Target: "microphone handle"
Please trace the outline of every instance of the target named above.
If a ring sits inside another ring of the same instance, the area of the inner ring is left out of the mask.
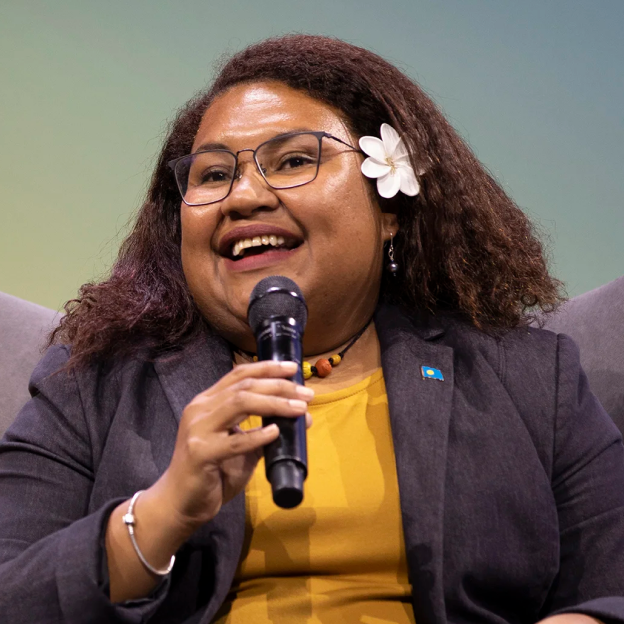
[[[263,426],[274,423],[278,425],[280,433],[278,438],[264,447],[266,477],[271,484],[273,499],[276,505],[283,508],[293,508],[300,504],[303,499],[303,484],[307,474],[307,458],[305,414],[295,419],[279,417],[263,417]],[[298,365],[298,370],[291,380],[304,386],[302,367],[302,347],[301,338],[303,333],[299,324],[291,316],[269,318],[260,325],[256,336],[258,360],[295,361]]]

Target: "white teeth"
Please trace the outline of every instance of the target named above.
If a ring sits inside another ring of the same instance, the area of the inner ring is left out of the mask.
[[[250,238],[241,239],[235,242],[232,248],[232,256],[236,257],[243,254],[243,250],[251,247],[255,247],[263,245],[270,245],[276,247],[285,245],[285,239],[283,236],[269,235],[263,235]]]

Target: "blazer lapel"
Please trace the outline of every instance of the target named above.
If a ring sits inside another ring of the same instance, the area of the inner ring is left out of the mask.
[[[155,363],[155,368],[175,417],[178,422],[186,405],[199,393],[211,386],[232,369],[232,354],[227,342],[210,331],[185,346],[180,352],[158,358]],[[188,622],[210,621],[228,593],[237,567],[244,540],[245,522],[245,510],[244,493],[241,493],[223,507],[214,519],[201,529],[192,539],[210,543],[213,549],[215,565],[214,572],[214,590],[206,606]]]
[[[416,326],[396,308],[381,305],[374,318],[380,343],[382,364],[388,397],[391,425],[395,451],[407,559],[413,591],[413,603],[416,622],[439,623],[446,622],[442,569],[443,555],[444,493],[447,446],[453,391],[453,350],[449,347],[430,342],[444,333],[443,327],[434,325]],[[438,369],[445,380],[422,379],[421,366]]]
[[[155,368],[165,393],[174,413],[178,422],[186,405],[198,394],[211,386],[232,369],[232,353],[226,341],[215,334],[208,331],[186,345],[181,351],[161,356],[155,360]]]

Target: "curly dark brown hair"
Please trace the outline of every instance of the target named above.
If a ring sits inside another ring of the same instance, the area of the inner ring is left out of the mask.
[[[234,55],[224,64],[212,86],[189,101],[173,121],[154,172],[146,198],[131,232],[123,243],[108,280],[82,285],[78,297],[65,305],[66,315],[50,340],[72,344],[72,366],[115,355],[130,355],[139,349],[164,350],[178,346],[202,328],[204,322],[188,290],[181,264],[180,197],[167,161],[189,153],[201,118],[213,100],[236,84],[276,80],[338,109],[355,136],[377,135],[383,121],[395,127],[409,147],[415,171],[420,171],[421,193],[415,197],[402,196],[382,201],[382,209],[397,213],[400,230],[395,240],[397,262],[401,265],[401,277],[382,281],[381,298],[415,311],[450,312],[464,317],[476,327],[487,331],[514,327],[531,322],[534,310],[549,311],[561,300],[561,283],[549,275],[542,246],[529,220],[485,169],[421,88],[397,68],[372,52],[333,38],[305,35],[292,35],[262,41]]]

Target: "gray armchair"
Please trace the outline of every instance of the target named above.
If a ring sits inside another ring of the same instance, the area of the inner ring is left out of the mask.
[[[31,372],[41,356],[46,337],[59,318],[59,314],[51,310],[0,292],[0,438],[11,423],[18,412],[29,398],[28,385]]]

